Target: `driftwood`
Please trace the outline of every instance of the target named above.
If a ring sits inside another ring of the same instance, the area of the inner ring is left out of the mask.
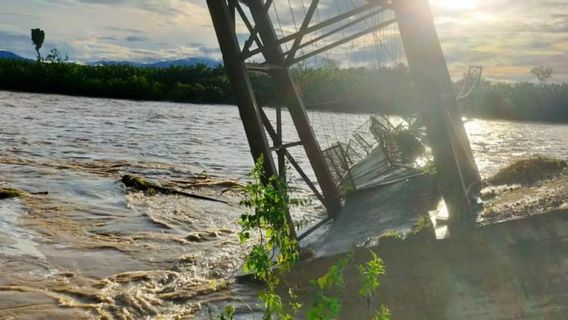
[[[22,197],[26,194],[24,192],[16,189],[10,188],[0,188],[0,199],[17,198]]]
[[[140,177],[128,175],[122,177],[121,181],[127,188],[138,191],[142,191],[143,193],[154,194],[179,195],[198,199],[223,203],[228,205],[228,202],[223,200],[211,197],[178,190],[171,188],[161,186],[146,180]]]
[[[559,176],[568,169],[568,161],[550,158],[542,156],[536,156],[531,158],[518,160],[504,168],[503,168],[496,174],[487,180],[492,185],[508,185],[519,184],[524,186],[531,185],[543,180],[547,180]]]
[[[238,180],[214,180],[207,177],[201,178],[201,177],[195,180],[198,181],[176,180],[171,180],[173,182],[184,185],[191,188],[211,187],[232,188],[242,188],[246,187],[244,185],[238,182]]]

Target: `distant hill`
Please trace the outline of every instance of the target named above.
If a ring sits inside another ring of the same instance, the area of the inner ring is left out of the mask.
[[[88,62],[85,64],[94,66],[101,65],[126,65],[138,67],[143,67],[144,65],[143,63],[139,63],[128,61],[121,61],[103,60],[98,60],[100,61]]]
[[[31,59],[28,59],[20,56],[9,51],[1,50],[0,51],[0,59],[4,59],[21,60],[27,60],[31,61]]]
[[[160,68],[166,68],[172,66],[191,66],[199,64],[204,64],[210,67],[215,67],[221,63],[216,60],[204,57],[191,57],[193,58],[188,58],[172,60],[166,60],[150,63],[140,63],[128,61],[111,61],[103,60],[92,62],[86,63],[89,65],[129,65],[137,67]]]
[[[215,67],[222,63],[216,60],[205,57],[190,57],[181,59],[167,60],[149,63],[142,63],[129,61],[123,60],[125,61],[102,60],[91,62],[87,62],[86,65],[128,65],[137,67],[160,68],[166,68],[172,66],[191,66],[199,64],[204,64],[210,67]],[[30,61],[36,61],[34,60],[25,58],[18,55],[12,52],[4,50],[0,50],[0,59],[8,59]]]

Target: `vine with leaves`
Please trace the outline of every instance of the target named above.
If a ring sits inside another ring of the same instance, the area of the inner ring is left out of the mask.
[[[298,243],[294,236],[293,227],[287,217],[291,206],[300,206],[305,204],[306,200],[290,198],[287,181],[281,177],[274,176],[266,179],[263,168],[263,159],[259,158],[251,173],[251,181],[245,187],[245,199],[241,202],[242,206],[248,209],[240,218],[241,229],[239,237],[242,244],[252,239],[254,232],[258,234],[258,241],[253,245],[244,265],[245,272],[249,272],[257,279],[265,283],[266,287],[258,296],[264,305],[263,319],[268,320],[276,318],[286,320],[294,319],[304,307],[298,300],[298,297],[292,289],[288,290],[289,297],[287,304],[277,292],[282,274],[291,270],[299,260]],[[305,316],[310,320],[338,319],[341,310],[342,296],[344,289],[344,273],[353,263],[353,253],[338,261],[323,275],[312,283],[317,291],[313,305],[305,311]],[[357,266],[360,277],[360,295],[367,299],[369,310],[371,307],[370,299],[376,294],[379,287],[379,276],[385,273],[383,261],[372,251],[372,259],[365,264]],[[372,320],[387,320],[391,318],[387,307],[381,306],[376,310],[370,310]],[[235,309],[229,305],[217,319],[224,320],[234,319]]]

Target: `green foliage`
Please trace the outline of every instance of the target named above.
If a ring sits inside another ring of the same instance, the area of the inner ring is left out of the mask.
[[[535,76],[541,85],[543,85],[552,77],[553,71],[551,68],[547,68],[543,66],[539,66],[531,69],[531,73]]]
[[[68,55],[61,52],[58,49],[54,48],[55,49],[51,49],[45,60],[51,63],[60,63],[68,61]]]
[[[13,60],[0,60],[0,89],[7,90],[53,93],[84,96],[142,100],[155,100],[215,104],[235,102],[230,84],[223,66],[213,68],[203,65],[184,67],[146,68],[123,65],[88,66],[69,63],[39,64]],[[358,113],[356,112],[408,115],[417,113],[421,98],[415,95],[412,80],[407,68],[402,64],[393,68],[370,69],[360,68],[342,69],[332,62],[325,62],[316,68],[299,65],[292,70],[308,109]],[[463,114],[471,117],[560,122],[568,122],[568,83],[557,84],[545,83],[549,76],[541,84],[523,83],[498,83],[482,81],[463,103]],[[252,73],[251,81],[259,103],[264,105],[271,104],[277,99],[270,80],[266,75]],[[411,156],[421,148],[417,143],[409,151]],[[404,140],[409,137],[403,133],[399,138]]]
[[[389,320],[391,319],[391,315],[389,309],[383,305],[381,305],[381,306],[375,313],[372,318],[372,320]]]
[[[265,282],[267,287],[259,296],[260,300],[264,303],[265,311],[264,319],[272,319],[273,315],[282,318],[294,318],[287,311],[281,297],[275,293],[277,287],[279,283],[279,277],[282,272],[289,271],[299,258],[298,246],[291,223],[288,219],[289,205],[302,202],[297,201],[291,202],[288,195],[287,184],[284,178],[274,176],[267,179],[264,175],[263,159],[259,158],[251,174],[252,181],[245,188],[245,198],[240,204],[250,210],[241,216],[240,223],[242,228],[239,237],[243,243],[250,239],[253,232],[258,232],[260,239],[259,243],[254,244],[246,260],[244,267],[246,272],[251,272],[257,278]],[[290,307],[296,313],[300,306],[292,300]],[[293,291],[289,296],[294,297]]]
[[[303,205],[303,201],[289,198],[286,180],[281,177],[271,177],[267,179],[264,175],[263,159],[259,158],[251,174],[251,180],[245,188],[245,198],[240,204],[249,210],[240,217],[241,230],[239,237],[242,243],[251,239],[253,233],[258,233],[260,240],[253,245],[245,263],[245,270],[252,273],[256,278],[265,282],[266,288],[258,295],[264,306],[264,314],[263,319],[271,319],[276,318],[286,320],[294,319],[303,307],[294,291],[289,289],[289,302],[285,303],[283,298],[276,293],[282,273],[290,270],[298,260],[298,244],[295,238],[288,216],[288,210],[291,205]],[[337,319],[341,310],[341,296],[345,286],[344,277],[344,271],[352,265],[354,254],[349,255],[338,261],[322,276],[313,282],[317,292],[314,304],[306,313],[307,318],[315,320],[324,319]],[[361,291],[368,300],[377,291],[379,284],[378,277],[384,273],[384,266],[382,261],[372,252],[372,258],[366,265],[357,266],[361,274]],[[373,319],[389,319],[388,310],[383,307],[376,312]],[[234,309],[227,310],[217,318],[221,320],[230,319],[234,316]]]
[[[213,314],[213,311],[210,307],[208,310],[209,318],[211,320],[215,319],[218,320],[234,320],[235,312],[235,308],[231,305],[227,305],[224,309],[222,313],[215,317]]]
[[[60,51],[53,52],[48,60],[56,63],[37,64],[23,61],[0,59],[0,89],[7,90],[62,94],[83,96],[141,100],[161,100],[198,103],[231,103],[233,100],[230,86],[223,67],[210,68],[204,65],[199,65],[184,67],[152,68],[144,68],[125,65],[104,65],[90,66],[71,63],[57,63],[65,61],[65,57]]]
[[[316,297],[316,302],[312,308],[307,312],[307,318],[310,320],[320,320],[337,319],[339,315],[341,308],[341,301],[339,297],[333,297],[327,296],[322,293],[318,293]]]
[[[320,290],[343,289],[344,287],[344,281],[343,274],[345,270],[349,265],[353,258],[350,254],[348,257],[341,259],[332,266],[328,272],[327,272],[321,277],[316,281],[318,286]]]
[[[292,227],[287,219],[290,201],[289,200],[286,181],[282,178],[273,176],[268,179],[268,183],[264,184],[265,180],[263,166],[263,159],[259,158],[252,172],[252,182],[245,186],[246,197],[240,204],[251,210],[241,216],[240,222],[242,229],[239,235],[241,242],[247,241],[254,230],[261,234],[261,242],[254,246],[245,264],[246,271],[251,271],[261,279],[266,281],[266,273],[276,266],[287,271],[294,265],[298,258],[297,242],[294,238]],[[276,262],[272,259],[276,255]]]
[[[363,297],[367,298],[368,307],[371,309],[371,299],[378,291],[380,283],[379,278],[380,276],[385,274],[385,270],[384,263],[374,252],[370,251],[372,257],[370,261],[363,265],[359,265],[358,268],[361,280],[361,284],[359,293]],[[390,312],[386,306],[382,305],[376,309],[372,317],[373,320],[390,320]]]
[[[345,286],[344,279],[344,271],[349,266],[353,259],[353,255],[351,254],[335,263],[326,273],[315,281],[315,284],[318,289],[314,304],[307,312],[307,319],[312,320],[337,319],[341,310],[341,294]]]
[[[411,81],[407,68],[403,65],[399,65],[393,68],[368,69],[362,68],[355,68],[339,69],[335,63],[324,63],[316,68],[300,66],[293,70],[296,79],[308,108],[342,112],[378,112],[390,114],[409,114],[417,111],[413,109],[414,99]]]
[[[41,54],[39,50],[41,49],[45,40],[45,32],[42,30],[38,28],[33,28],[35,29],[31,29],[31,37],[33,44],[34,44],[37,55],[37,62],[41,62]]]
[[[494,83],[483,80],[478,89],[473,92],[464,108],[464,113],[469,116],[482,118],[527,121],[568,122],[568,83],[537,84],[524,82],[520,83]]]
[[[420,216],[415,220],[415,221],[412,229],[408,235],[409,236],[411,237],[416,236],[420,234],[425,230],[432,228],[432,223],[428,214],[424,214]]]
[[[344,274],[347,269],[352,265],[354,256],[355,255],[351,254],[346,257],[338,261],[322,276],[315,281],[315,285],[318,289],[313,306],[307,312],[307,318],[310,320],[318,320],[337,319],[341,311],[342,300],[342,296],[345,287]],[[356,266],[360,276],[360,284],[359,293],[362,297],[367,299],[368,306],[371,308],[371,299],[378,291],[380,282],[379,277],[385,274],[385,269],[383,261],[373,252],[370,250],[371,258],[367,263]],[[382,306],[373,313],[372,319],[390,319],[390,313],[386,307]]]
[[[382,240],[390,240],[388,239],[395,240],[403,240],[404,238],[404,234],[398,231],[392,230],[388,231],[380,236],[379,241]]]
[[[360,295],[367,298],[372,296],[377,290],[379,286],[379,276],[385,274],[385,270],[383,261],[373,252],[371,251],[372,258],[367,264],[358,266],[360,274],[361,280]]]

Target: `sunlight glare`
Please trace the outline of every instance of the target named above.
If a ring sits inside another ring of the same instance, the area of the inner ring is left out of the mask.
[[[449,10],[471,10],[476,8],[480,1],[481,0],[433,0],[433,4],[440,7],[441,8]]]

